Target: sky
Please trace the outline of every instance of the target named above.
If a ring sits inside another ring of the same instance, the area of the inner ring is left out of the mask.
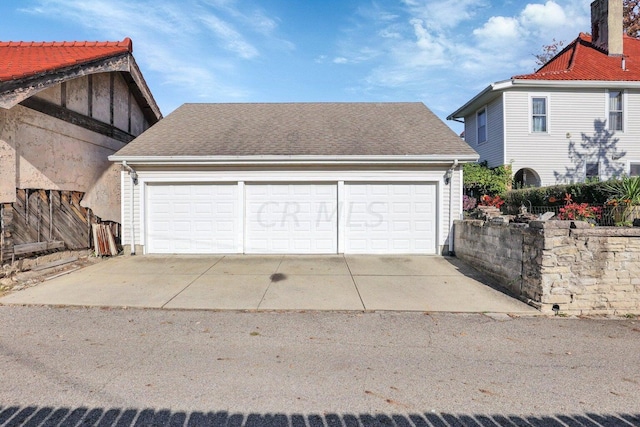
[[[581,32],[590,32],[590,0],[552,0],[544,1],[498,0],[128,0],[0,0],[0,41],[117,41],[129,36],[133,42],[133,55],[164,116],[186,102],[423,102],[456,132],[462,132],[462,125],[445,118],[490,83],[535,71],[535,55],[555,39],[570,42]]]

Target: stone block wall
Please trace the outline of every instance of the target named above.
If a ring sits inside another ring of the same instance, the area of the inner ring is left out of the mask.
[[[473,266],[487,273],[499,282],[501,286],[516,294],[520,294],[522,287],[522,273],[523,241],[525,234],[521,231],[525,224],[511,224],[496,222],[486,222],[482,220],[455,221],[454,239],[454,247],[456,256],[466,261]]]
[[[558,305],[561,312],[580,314],[640,314],[640,228],[606,227],[593,227],[585,222],[559,221],[533,221],[529,225],[496,223],[480,221],[455,221],[455,251],[457,256],[490,275],[502,286],[512,293],[540,308],[544,312],[551,312],[554,305]]]

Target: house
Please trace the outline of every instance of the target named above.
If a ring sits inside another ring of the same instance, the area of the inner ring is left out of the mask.
[[[123,165],[122,186],[123,241],[132,253],[168,253],[325,254],[348,253],[377,254],[439,254],[452,250],[450,236],[453,220],[459,218],[462,210],[462,163],[477,161],[478,155],[422,103],[274,103],[270,104],[185,104],[109,158]]]
[[[640,175],[640,121],[635,119],[640,113],[640,40],[623,35],[622,20],[622,0],[598,0],[591,4],[592,35],[581,34],[535,73],[516,76],[490,85],[449,116],[449,120],[464,121],[466,142],[480,154],[480,161],[486,161],[490,167],[511,164],[516,184],[527,186],[542,186],[582,181],[592,178],[603,180],[624,175]]]
[[[132,55],[132,43],[130,39],[117,42],[0,42],[0,190],[0,212],[1,224],[0,261],[8,259],[18,245],[55,241],[67,248],[85,248],[89,246],[88,222],[101,220],[120,223],[120,170],[108,160],[108,156],[116,152],[163,117]]]

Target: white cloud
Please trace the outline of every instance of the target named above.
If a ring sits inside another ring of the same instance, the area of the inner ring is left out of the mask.
[[[415,47],[417,48],[416,57],[412,62],[416,65],[428,65],[439,64],[443,62],[446,52],[446,47],[442,40],[430,33],[428,29],[424,26],[424,22],[419,19],[413,19],[409,22],[413,27],[416,40],[415,41]],[[426,55],[419,55],[422,53],[426,53]],[[418,60],[421,56],[423,60]]]
[[[207,28],[211,30],[221,42],[226,49],[235,53],[242,58],[247,59],[251,59],[259,55],[258,50],[244,39],[244,37],[239,33],[228,23],[211,14],[209,14],[200,18]]]
[[[520,20],[523,26],[529,28],[537,28],[543,31],[549,28],[556,28],[567,24],[567,18],[562,7],[553,1],[549,0],[544,4],[527,4],[526,6],[520,15]]]
[[[518,20],[514,18],[499,16],[493,16],[481,27],[473,30],[473,34],[482,46],[493,46],[497,48],[501,48],[510,44],[518,40],[522,34],[522,29]]]
[[[438,1],[416,0],[402,0],[409,8],[411,15],[424,21],[427,27],[438,30],[454,28],[463,22],[468,21],[474,18],[479,10],[485,8],[488,4],[486,0],[446,0]]]

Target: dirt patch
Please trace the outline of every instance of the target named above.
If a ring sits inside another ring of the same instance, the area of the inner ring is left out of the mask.
[[[93,256],[89,251],[86,250],[82,251],[67,251],[64,253],[60,253],[55,257],[55,261],[64,262],[66,258],[70,261],[59,265],[54,265],[47,268],[47,264],[56,264],[48,259],[30,260],[29,265],[25,265],[24,260],[17,261],[12,264],[3,265],[0,269],[0,296],[34,286],[56,276],[70,272],[102,261],[103,258]],[[37,269],[38,266],[46,268]]]

